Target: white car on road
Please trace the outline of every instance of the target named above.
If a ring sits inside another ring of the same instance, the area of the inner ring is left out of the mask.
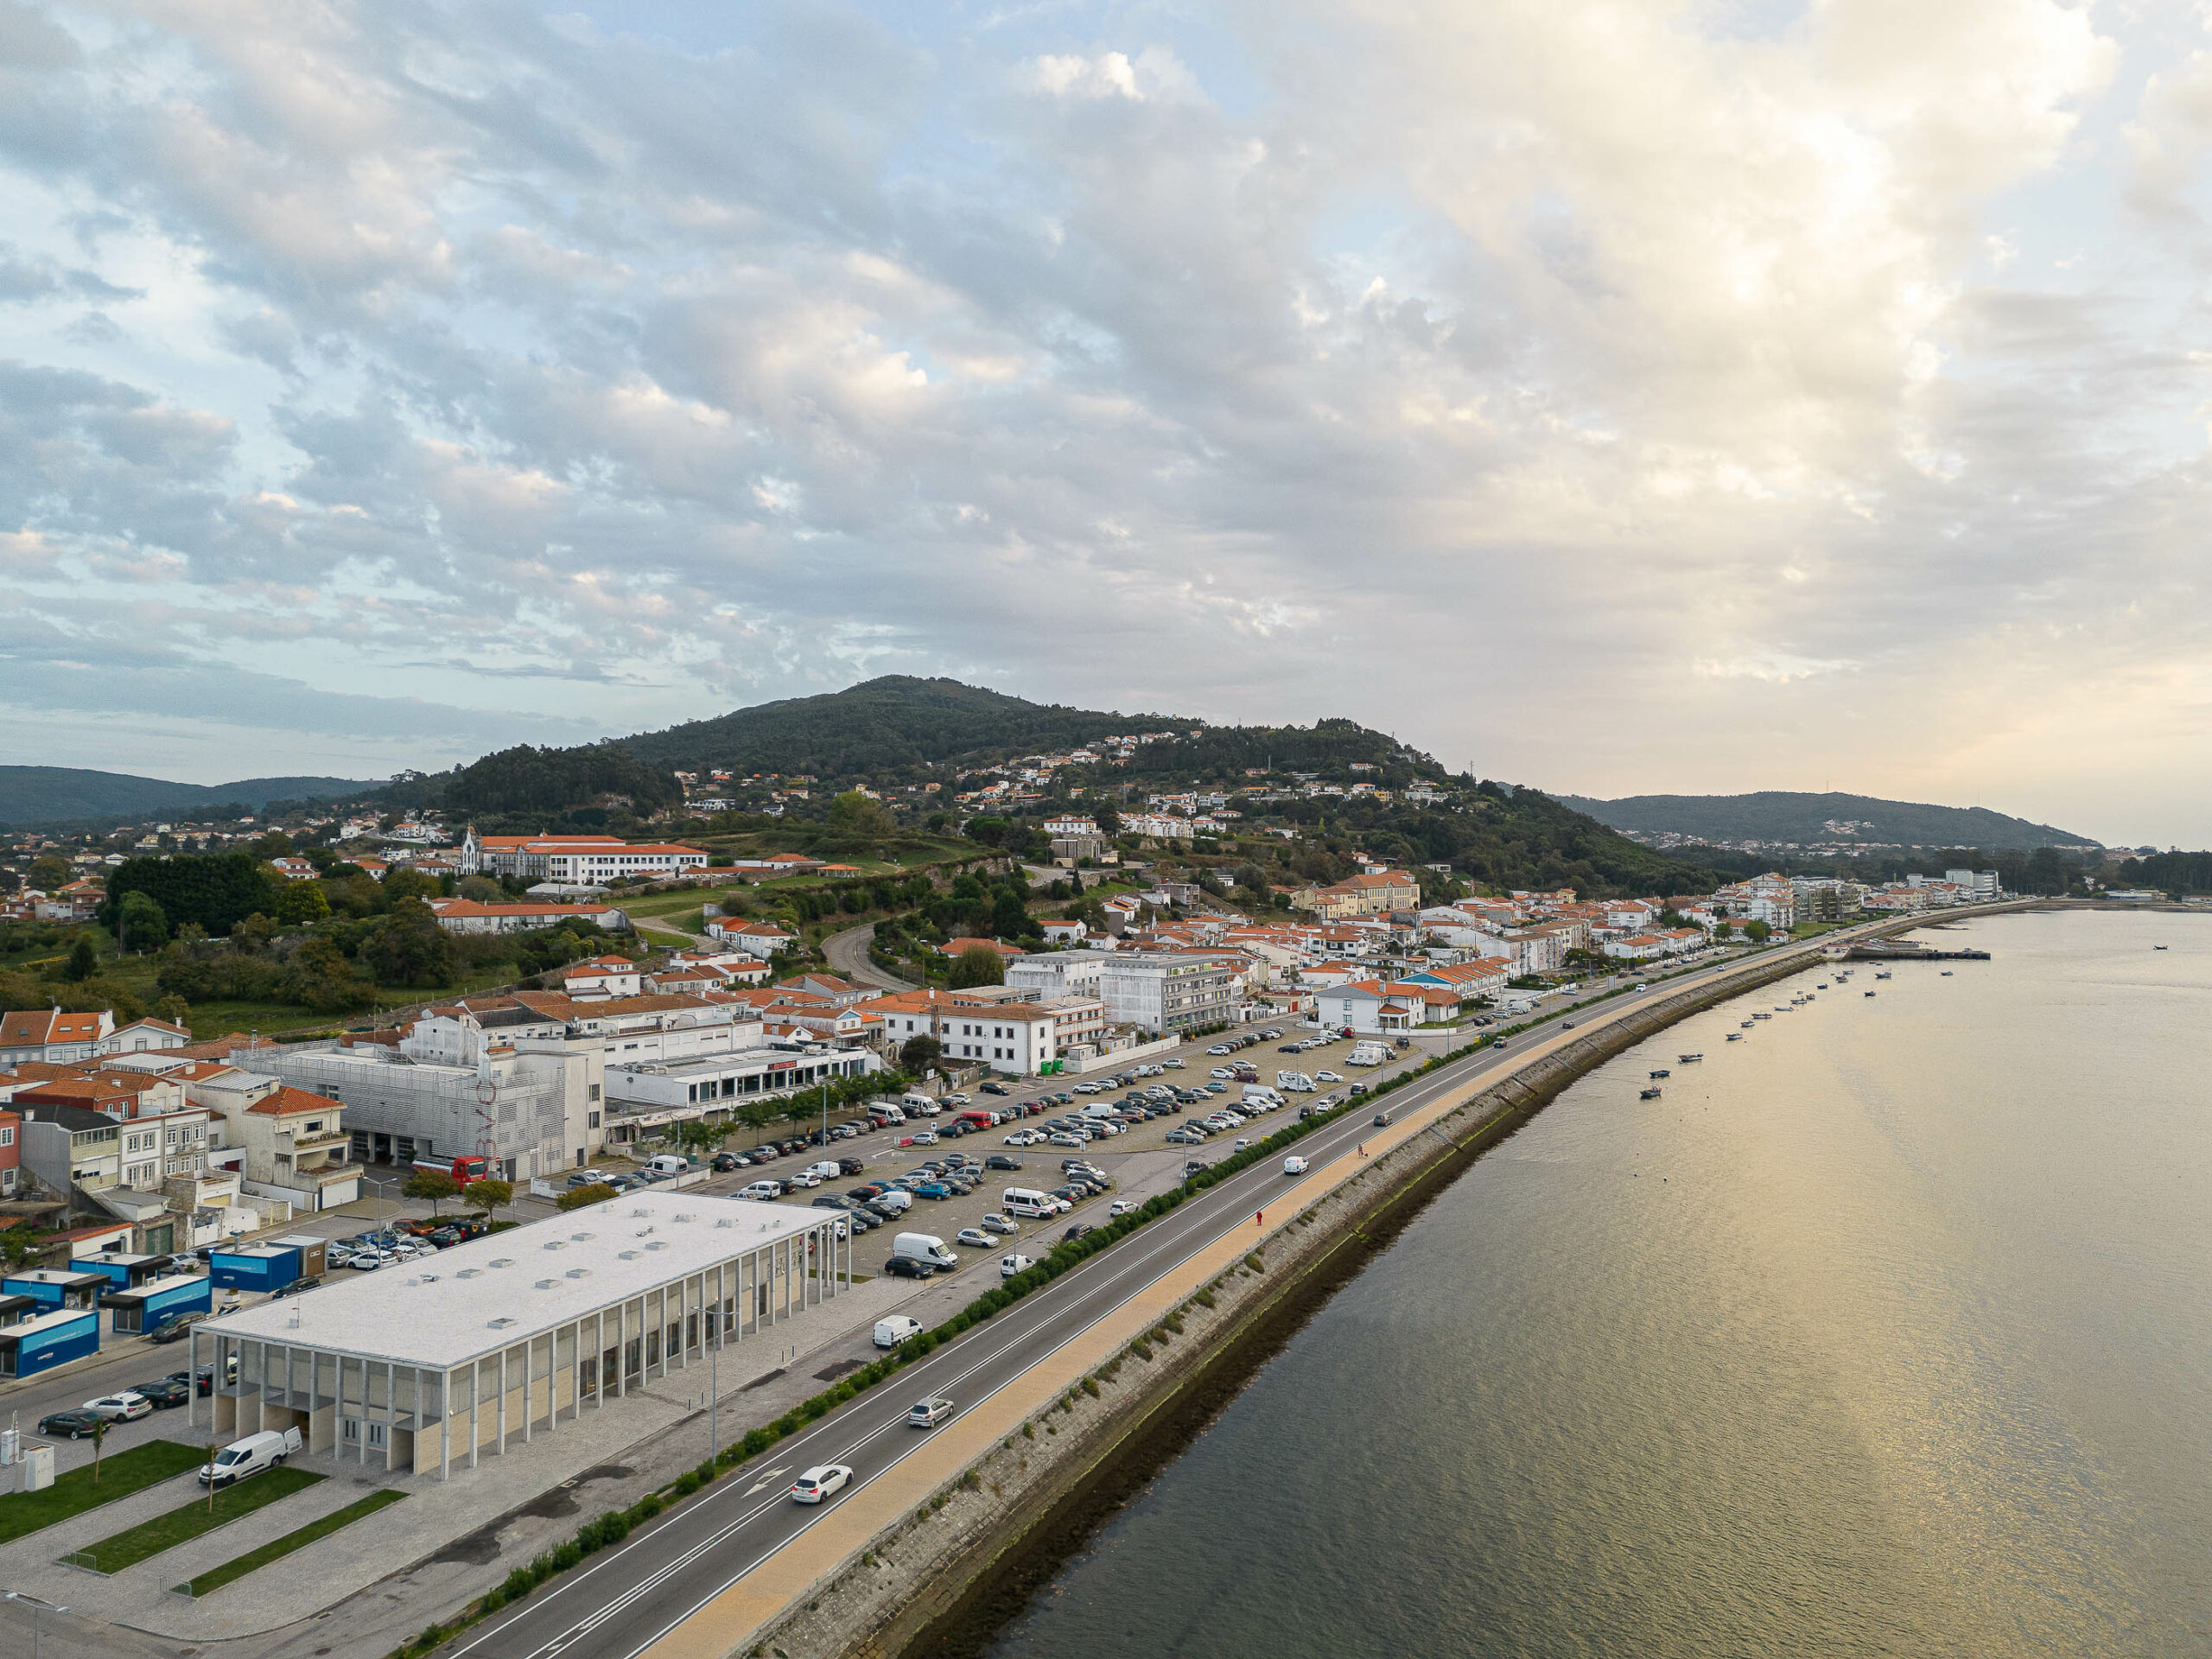
[[[82,1409],[96,1414],[111,1422],[130,1421],[150,1414],[154,1409],[153,1404],[142,1395],[128,1390],[85,1402]]]
[[[791,1488],[791,1497],[795,1503],[816,1505],[848,1484],[853,1478],[854,1471],[848,1465],[817,1465],[803,1472]]]

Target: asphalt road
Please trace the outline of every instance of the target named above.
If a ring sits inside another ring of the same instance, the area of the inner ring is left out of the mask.
[[[830,970],[857,984],[879,988],[898,994],[917,988],[912,982],[881,970],[874,964],[868,954],[875,929],[872,922],[828,936],[823,942],[823,955]]]
[[[471,1633],[452,1652],[486,1659],[631,1659],[840,1504],[870,1503],[870,1484],[924,1438],[906,1423],[907,1408],[925,1395],[945,1395],[964,1413],[1208,1243],[1252,1221],[1284,1179],[1272,1159],[1224,1181],[906,1370],[898,1379],[837,1409],[683,1507],[633,1533],[624,1543]],[[1555,1033],[1555,1027],[1514,1039],[1504,1050],[1487,1048],[1389,1096],[1386,1109],[1395,1116],[1471,1084],[1491,1083],[1522,1063],[1525,1052]],[[802,1508],[785,1495],[799,1471],[824,1463],[851,1465],[855,1479],[826,1504]],[[1319,1162],[1342,1153],[1371,1133],[1370,1113],[1358,1109],[1316,1133],[1300,1150]],[[1726,968],[1719,964],[1609,1002],[1590,1020],[1614,1016],[1705,981]]]

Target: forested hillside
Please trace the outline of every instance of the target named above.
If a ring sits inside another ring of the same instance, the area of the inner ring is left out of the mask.
[[[88,769],[29,766],[0,766],[0,824],[14,826],[111,822],[149,814],[173,813],[181,816],[229,805],[257,811],[270,800],[304,800],[340,798],[375,789],[374,783],[319,777],[260,778],[209,786]]]
[[[1043,705],[953,681],[889,675],[832,694],[773,702],[628,739],[624,745],[642,760],[673,767],[727,767],[737,772],[808,773],[824,779],[888,772],[956,760],[1068,749],[1118,731],[1186,728],[1191,722],[1158,715],[1125,715]]]
[[[2095,844],[2084,836],[1985,809],[1910,803],[1842,793],[1761,792],[1724,796],[1649,795],[1608,800],[1566,796],[1567,804],[1616,829],[1646,835],[1679,835],[1706,842],[1756,841],[1806,845],[1847,842],[1996,850]]]

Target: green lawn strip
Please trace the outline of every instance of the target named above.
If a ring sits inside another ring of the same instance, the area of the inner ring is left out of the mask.
[[[351,1524],[354,1521],[404,1499],[408,1494],[385,1488],[341,1510],[317,1520],[194,1577],[180,1589],[197,1599]]]
[[[0,1544],[29,1535],[83,1512],[109,1503],[197,1466],[205,1460],[205,1450],[163,1440],[149,1442],[103,1458],[97,1484],[91,1465],[60,1474],[47,1490],[0,1496]]]
[[[81,1553],[83,1564],[107,1575],[167,1550],[327,1478],[323,1475],[289,1467],[276,1467],[216,1492],[212,1506],[204,1497],[95,1543]]]

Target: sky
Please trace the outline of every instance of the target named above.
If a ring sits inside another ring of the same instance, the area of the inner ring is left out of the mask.
[[[1827,788],[2010,810],[2113,842],[2212,841],[2208,514],[2212,13],[2199,5],[2008,0],[1545,0],[874,5],[206,1],[83,6],[0,0],[0,759],[190,779],[440,768],[505,744],[585,742],[894,672],[949,676],[1047,702],[1275,723],[1349,715],[1483,775],[1589,795]]]

